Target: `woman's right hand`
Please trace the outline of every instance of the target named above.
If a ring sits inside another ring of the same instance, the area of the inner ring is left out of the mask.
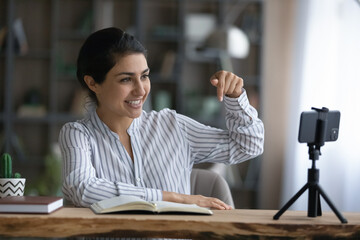
[[[181,203],[188,204],[195,204],[201,207],[205,207],[213,209],[224,210],[231,210],[232,208],[231,206],[216,198],[211,197],[207,197],[200,195],[189,195],[172,192],[163,191],[163,200],[166,201]]]

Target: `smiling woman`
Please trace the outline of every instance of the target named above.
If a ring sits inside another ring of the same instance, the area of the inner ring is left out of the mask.
[[[97,113],[102,120],[109,126],[111,130],[119,134],[119,135],[130,126],[132,119],[140,116],[142,111],[142,106],[146,99],[150,91],[149,69],[144,54],[128,54],[117,59],[117,62],[113,68],[106,74],[105,81],[100,84],[95,81],[93,77],[85,74],[84,79],[89,89],[95,93],[98,103]],[[116,119],[121,121],[112,121]]]
[[[122,195],[137,196],[148,201],[156,201],[161,200],[198,205],[204,207],[220,209],[231,209],[229,205],[218,199],[199,195],[190,195],[190,174],[194,164],[205,162],[218,162],[228,164],[235,164],[257,156],[263,152],[264,129],[262,121],[258,119],[256,110],[250,105],[241,78],[230,72],[219,71],[210,78],[210,84],[217,88],[217,98],[225,103],[227,125],[229,129],[223,130],[206,126],[169,109],[147,112],[143,111],[143,105],[150,91],[149,69],[144,48],[134,37],[116,28],[107,28],[94,33],[86,40],[79,53],[77,77],[82,86],[87,89],[97,108],[80,121],[65,124],[61,130],[59,138],[63,160],[63,192],[66,198],[78,206],[88,207],[93,203],[104,199]]]

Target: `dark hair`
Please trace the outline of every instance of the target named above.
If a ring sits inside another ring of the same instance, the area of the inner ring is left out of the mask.
[[[106,75],[116,63],[117,57],[133,53],[142,53],[146,57],[147,52],[143,45],[131,35],[117,28],[111,27],[94,32],[86,39],[80,50],[77,61],[77,77],[82,87],[89,91],[89,95],[97,104],[97,99],[95,93],[89,89],[84,80],[84,76],[87,75],[91,76],[95,81],[97,83],[101,84],[105,79]]]

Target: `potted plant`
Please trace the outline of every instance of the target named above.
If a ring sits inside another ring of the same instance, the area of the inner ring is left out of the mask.
[[[12,168],[12,161],[11,157],[8,153],[4,153],[1,157],[0,162],[0,198],[2,198],[8,196],[23,196],[25,187],[25,183],[26,179],[20,177],[22,176],[18,173],[14,173],[13,175]]]

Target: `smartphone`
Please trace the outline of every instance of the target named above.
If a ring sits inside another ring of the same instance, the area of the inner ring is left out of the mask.
[[[301,143],[315,143],[316,139],[317,127],[319,118],[319,112],[315,111],[306,111],[301,113],[298,140]],[[340,116],[340,112],[336,110],[332,110],[327,113],[327,126],[325,130],[325,141],[336,141],[338,138],[339,130]]]

